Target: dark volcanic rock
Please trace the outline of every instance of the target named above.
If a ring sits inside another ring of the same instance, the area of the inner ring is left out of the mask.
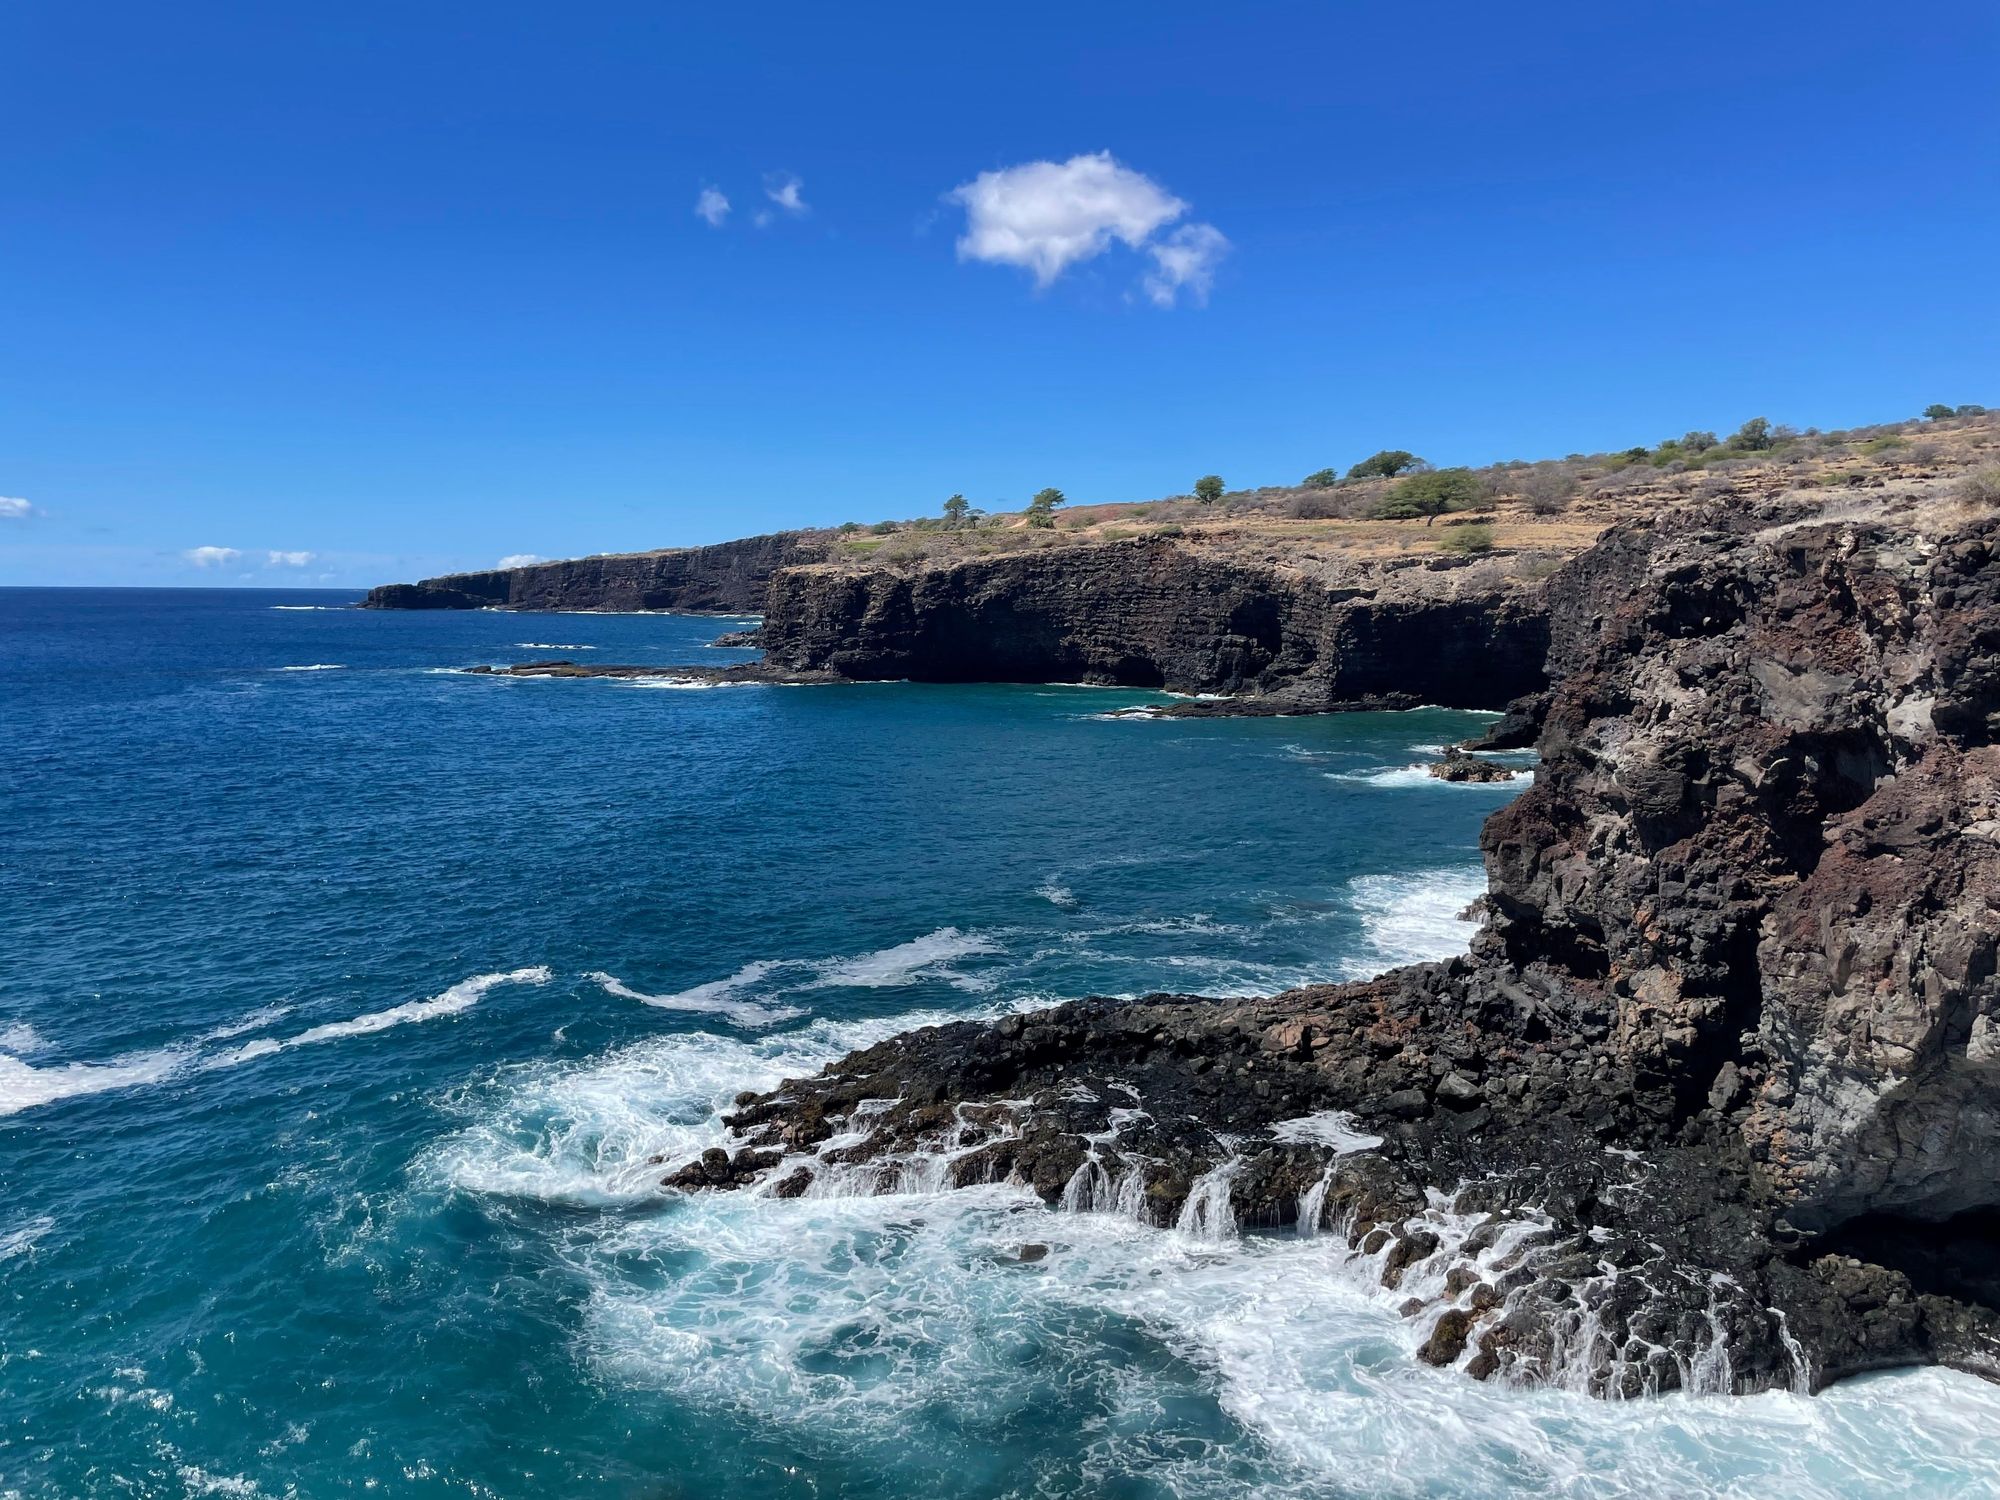
[[[646,610],[734,613],[761,613],[771,575],[778,569],[823,560],[832,545],[824,533],[792,532],[755,537],[709,546],[538,563],[514,568],[442,576],[411,584],[387,584],[371,591],[362,607],[379,609]]]
[[[1548,629],[1539,588],[1520,584],[1504,562],[1427,558],[1353,562],[1331,580],[1213,554],[1165,539],[1141,539],[859,572],[839,566],[789,568],[774,577],[765,605],[764,648],[778,664],[860,678],[941,681],[1078,681],[1241,696],[1278,713],[1364,703],[1496,707],[1543,686]],[[1192,715],[1219,711],[1190,703],[1172,711]]]
[[[1447,781],[1465,783],[1502,783],[1514,780],[1520,773],[1514,768],[1467,753],[1455,747],[1449,747],[1442,758],[1428,766],[1428,773],[1432,776]]]
[[[742,1159],[755,1192],[928,1190],[1004,1179],[1071,1211],[1112,1212],[1206,1236],[1284,1224],[1343,1237],[1354,1262],[1417,1321],[1423,1357],[1486,1378],[1564,1383],[1603,1394],[1813,1388],[1857,1371],[1928,1360],[2000,1378],[2000,1171],[2000,668],[2000,520],[1936,532],[1922,516],[1822,522],[1806,512],[1737,507],[1621,527],[1557,577],[1549,630],[1557,650],[1535,785],[1487,822],[1488,919],[1469,957],[1269,999],[1096,1001],[901,1036],[739,1106],[727,1122],[738,1155],[681,1165],[676,1184],[737,1187]],[[1247,685],[1339,678],[1279,630],[1271,650],[1225,658],[1201,613],[1182,641],[1191,673],[1236,661]],[[983,580],[945,580],[956,603],[874,596],[876,663],[925,649],[907,621],[980,618]]]

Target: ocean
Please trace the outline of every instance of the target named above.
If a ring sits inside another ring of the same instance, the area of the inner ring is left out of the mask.
[[[1854,1380],[1823,1395],[1598,1402],[1570,1392],[1500,1389],[1422,1366],[1392,1296],[1349,1269],[1335,1240],[1255,1234],[1218,1244],[1101,1216],[1056,1214],[1009,1188],[860,1199],[683,1198],[658,1188],[664,1170],[718,1138],[717,1107],[903,1028],[1098,994],[1262,994],[1453,953],[1468,941],[1481,820],[1523,785],[1447,786],[1413,768],[1482,718],[1443,710],[1256,721],[1113,717],[1160,694],[1066,686],[723,686],[465,676],[458,667],[549,658],[717,666],[751,656],[707,643],[746,622],[674,616],[364,613],[329,592],[0,589],[0,1497],[179,1496],[1607,1496],[1882,1497],[2000,1493],[2000,1388],[1941,1371]]]

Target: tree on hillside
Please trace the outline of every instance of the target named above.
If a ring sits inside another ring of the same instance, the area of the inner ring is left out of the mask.
[[[1987,408],[1983,405],[1975,403],[1960,404],[1955,408],[1954,415],[1959,417],[1978,416],[1987,414]]]
[[[1922,416],[1933,421],[1952,418],[1958,414],[1958,409],[1950,404],[1934,403],[1924,409]]]
[[[1719,446],[1715,432],[1703,430],[1691,430],[1679,440],[1679,446],[1688,453],[1701,453]]]
[[[1035,493],[1026,510],[1026,525],[1036,529],[1052,529],[1054,525],[1054,509],[1068,502],[1059,488],[1047,487]]]
[[[1429,526],[1440,514],[1474,508],[1485,498],[1483,483],[1467,468],[1453,468],[1411,476],[1398,482],[1375,508],[1373,514],[1380,519],[1410,519],[1421,515]]]
[[[1772,447],[1771,424],[1767,418],[1757,417],[1747,420],[1728,441],[1727,446],[1738,451],[1761,451]]]
[[[1204,504],[1212,504],[1221,498],[1225,487],[1223,479],[1219,475],[1209,474],[1198,479],[1193,488],[1194,496]]]
[[[1307,475],[1301,482],[1301,487],[1313,489],[1333,488],[1338,482],[1338,475],[1333,468],[1324,468]]]
[[[1427,466],[1422,459],[1405,450],[1382,450],[1351,467],[1346,475],[1349,480],[1376,477],[1390,478]]]
[[[942,509],[943,519],[949,529],[962,529],[967,523],[971,510],[970,504],[962,494],[953,494],[944,503]]]

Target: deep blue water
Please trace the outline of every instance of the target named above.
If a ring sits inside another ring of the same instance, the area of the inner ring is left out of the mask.
[[[1608,1404],[1483,1388],[1417,1365],[1395,1311],[1322,1241],[1259,1239],[1219,1247],[1105,1220],[1049,1215],[1010,1192],[792,1203],[662,1195],[651,1160],[709,1143],[717,1104],[911,1024],[1095,993],[1260,993],[1454,951],[1478,877],[1477,825],[1510,790],[1444,786],[1406,768],[1478,719],[1448,712],[1209,722],[1105,718],[1148,694],[1062,687],[687,687],[466,677],[451,668],[551,656],[712,665],[746,657],[706,645],[729,622],[681,617],[363,613],[328,593],[4,590],[0,606],[0,1497],[239,1495],[677,1496],[1655,1493],[1952,1494],[2000,1482],[2000,1400],[1974,1381],[1931,1373],[1867,1382],[1817,1400]],[[1054,1247],[1038,1268],[1008,1264],[1025,1238]]]

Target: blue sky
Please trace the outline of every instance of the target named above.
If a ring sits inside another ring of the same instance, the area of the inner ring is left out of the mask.
[[[1906,11],[1851,4],[742,6],[353,3],[327,7],[14,1],[0,26],[0,583],[370,583],[498,560],[706,541],[793,525],[928,514],[952,491],[1001,506],[1054,483],[1076,500],[1148,499],[1217,470],[1234,485],[1282,481],[1392,445],[1454,463],[1619,446],[1753,416],[1830,427],[1911,414],[1932,400],[2000,402],[2000,7],[1950,0]]]

